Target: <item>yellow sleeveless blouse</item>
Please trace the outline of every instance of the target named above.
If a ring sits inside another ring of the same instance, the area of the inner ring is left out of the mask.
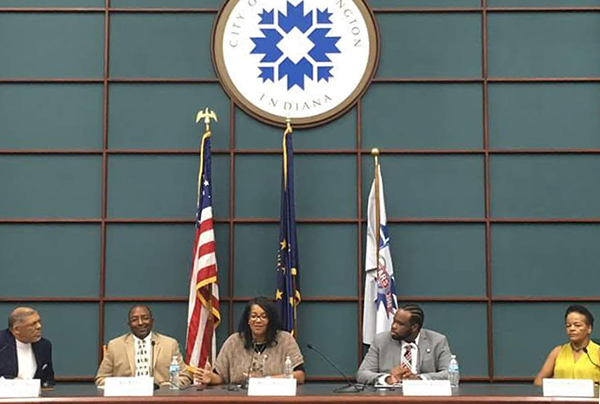
[[[590,360],[584,352],[582,352],[576,363],[573,358],[573,351],[570,344],[568,343],[563,345],[555,362],[554,371],[554,378],[569,379],[591,379],[596,382],[600,381],[600,369],[595,366]],[[599,365],[598,361],[600,345],[590,341],[587,347],[587,350],[592,360]]]

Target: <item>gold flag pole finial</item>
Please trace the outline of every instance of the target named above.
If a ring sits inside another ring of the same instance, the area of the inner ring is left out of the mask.
[[[291,133],[293,130],[291,124],[291,118],[288,116],[286,119],[286,125],[285,134]]]
[[[378,164],[378,158],[380,153],[378,148],[372,148],[371,151],[371,155],[374,156],[375,162],[376,167]]]
[[[198,112],[196,116],[196,124],[203,120],[205,124],[205,131],[202,135],[202,138],[200,152],[200,163],[198,179],[197,194],[197,205],[200,200],[201,185],[203,173],[204,151],[204,146],[207,139],[211,137],[211,133],[210,128],[211,119],[218,123],[217,116],[215,112],[207,107],[205,109]]]
[[[288,116],[286,119],[286,128],[283,135],[282,146],[283,156],[284,186],[286,190],[287,188],[287,135],[292,133],[293,129],[291,123],[291,119],[288,114]]]
[[[218,122],[217,116],[215,112],[207,107],[206,106],[205,110],[200,110],[197,114],[196,119],[196,123],[198,123],[202,120],[204,120],[205,126],[205,132],[208,133],[210,132],[210,122],[212,118],[216,122]]]

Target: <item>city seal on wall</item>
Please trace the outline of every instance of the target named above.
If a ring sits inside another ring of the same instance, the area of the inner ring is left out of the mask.
[[[252,116],[269,124],[283,126],[288,117],[295,126],[302,127],[314,126],[333,120],[349,110],[366,90],[376,70],[379,54],[379,35],[373,14],[364,0],[228,0],[221,9],[214,26],[212,41],[213,61],[218,76],[224,89],[239,106]]]

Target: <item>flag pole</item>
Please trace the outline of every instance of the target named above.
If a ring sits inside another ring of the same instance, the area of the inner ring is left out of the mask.
[[[283,135],[283,141],[282,143],[283,153],[284,181],[284,186],[287,191],[287,167],[288,169],[287,160],[287,136],[288,134],[292,135],[293,129],[291,125],[291,120],[288,116],[286,119],[286,128]]]
[[[370,151],[374,158],[374,177],[375,199],[375,242],[375,253],[377,269],[377,275],[379,271],[379,257],[380,235],[380,193],[379,170],[379,148],[374,148]],[[379,275],[376,276],[379,278]]]
[[[288,167],[287,160],[288,162],[287,149],[287,136],[293,134],[293,129],[291,123],[291,118],[288,116],[286,119],[286,128],[283,135],[283,144],[284,174],[284,186],[287,193],[287,183],[288,175],[287,171]],[[296,287],[296,268],[293,267],[289,268],[291,276],[292,283],[292,287],[293,295],[291,300],[294,314],[293,319],[293,328],[292,333],[295,338],[299,337],[297,336],[297,307],[296,300],[297,296]]]
[[[215,113],[207,107],[205,110],[198,113],[196,121],[198,123],[203,117],[205,125],[205,132],[202,136],[199,175],[198,179],[197,198],[197,204],[200,200],[200,195],[204,165],[204,147],[206,139],[211,138],[210,121],[213,117],[217,122],[217,118]],[[214,319],[212,314],[213,310],[213,302],[212,285],[209,285],[205,288],[208,294],[207,303],[208,305],[207,309],[209,314],[207,317],[207,321],[210,329],[214,330]],[[212,359],[212,343],[208,357]]]
[[[202,120],[204,120],[205,127],[205,131],[202,136],[200,152],[200,163],[197,190],[197,204],[199,204],[201,195],[202,179],[204,167],[204,149],[206,141],[212,134],[210,128],[211,118],[218,122],[217,116],[215,112],[206,107],[204,111],[200,110],[196,117],[196,123],[198,123]],[[204,287],[207,293],[207,310],[208,312],[207,321],[209,329],[214,332],[213,298],[212,284],[209,284]],[[212,349],[212,344],[211,342],[207,358],[207,362],[212,359],[213,354]],[[200,290],[197,290],[198,297],[200,297]]]

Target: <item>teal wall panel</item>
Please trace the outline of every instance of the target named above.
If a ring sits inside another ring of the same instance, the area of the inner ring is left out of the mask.
[[[102,85],[52,84],[1,84],[0,89],[0,120],[4,134],[0,138],[0,149],[34,149],[38,148],[49,149],[69,148],[74,149],[98,149],[102,147]]]
[[[205,129],[204,122],[196,124],[196,116],[198,111],[208,106],[217,113],[219,121],[211,126],[212,135],[211,142],[213,148],[226,148],[229,144],[229,101],[218,84],[183,85],[161,84],[152,85],[136,84],[116,84],[110,86],[109,136],[109,147],[113,149],[199,149],[202,135]]]
[[[600,261],[600,251],[597,247],[600,242],[600,225],[596,224],[494,224],[492,228],[493,286],[493,295],[544,296],[597,296],[597,267],[594,263]],[[574,273],[576,278],[584,281],[574,281]]]
[[[101,158],[97,156],[47,156],[42,159],[33,155],[1,155],[0,160],[0,189],[4,190],[0,201],[0,217],[6,218],[45,217],[63,217],[94,218],[100,216],[100,204]]]
[[[547,356],[554,347],[568,342],[565,329],[564,313],[571,302],[562,302],[560,303],[498,303],[494,306],[493,315],[496,333],[501,333],[502,338],[494,338],[494,373],[500,376],[536,376]],[[528,330],[535,330],[535,343],[523,343],[529,332]],[[596,303],[584,304],[594,313],[600,313],[600,304]],[[596,331],[591,337],[598,336]]]
[[[111,0],[111,6],[121,8],[133,8],[137,7],[144,8],[216,8],[221,6],[224,0],[204,0],[200,1],[196,0]]]
[[[297,226],[298,238],[298,245],[302,247],[301,268],[302,280],[301,289],[303,297],[318,296],[356,296],[357,290],[357,269],[358,261],[357,254],[350,253],[356,249],[356,225],[350,224],[301,224]],[[341,255],[341,251],[348,252]]]
[[[276,259],[279,245],[278,241],[279,231],[277,225],[265,224],[240,224],[235,226],[235,256],[234,295],[247,297],[262,296],[274,297],[276,285]]]
[[[478,0],[403,0],[400,2],[396,0],[369,0],[368,2],[371,7],[375,8],[379,7],[402,8],[411,8],[416,7],[420,8],[425,7],[466,7],[479,7],[482,1]]]
[[[482,147],[483,140],[482,121],[482,87],[477,84],[389,84],[378,83],[372,85],[363,100],[363,148],[369,149],[375,147],[382,148],[423,149],[478,149]]]
[[[596,6],[600,5],[600,0],[487,0],[487,5],[490,7],[571,7],[569,6],[577,7]]]
[[[538,84],[492,84],[489,89],[490,105],[490,145],[494,148],[600,148],[600,117],[597,112],[600,108],[600,101],[598,97],[600,86],[595,83],[542,83]]]
[[[357,337],[358,333],[356,321],[350,320],[358,316],[356,305],[351,303],[314,303],[302,302],[299,309],[298,320],[299,331],[298,342],[304,355],[306,372],[308,376],[336,376],[340,375],[332,367],[313,351],[305,346],[310,343],[329,357],[347,375],[354,375],[359,365],[356,354],[358,346]]]
[[[522,156],[498,155],[491,158],[491,196],[492,214],[496,217],[560,217],[575,218],[600,216],[600,190],[597,186],[597,173],[600,169],[600,158],[596,155],[552,155]]]
[[[596,76],[600,75],[600,16],[596,13],[554,13],[538,14],[520,13],[494,13],[489,15],[488,31],[489,41],[489,76],[561,77]]]
[[[332,122],[322,126],[310,129],[296,130],[293,134],[293,145],[295,150],[306,149],[326,149],[330,150],[343,149],[351,149],[356,147],[356,110],[352,109],[343,116]],[[263,148],[282,149],[282,132],[280,128],[268,126],[252,118],[238,109],[236,113],[236,147],[240,149],[254,149]]]
[[[102,76],[103,68],[103,36],[104,16],[100,14],[80,14],[40,13],[36,14],[14,13],[0,14],[0,77],[81,77],[90,78]]]
[[[42,320],[42,336],[51,341],[53,353],[53,365],[56,376],[94,376],[96,372],[98,363],[98,305],[91,303],[50,303],[35,302],[23,304],[0,303],[0,316],[3,326],[0,328],[5,329],[4,321],[15,307],[25,305],[38,311]]]
[[[481,21],[480,16],[473,14],[377,14],[377,20],[382,34],[380,63],[377,76],[420,77],[424,76],[443,77],[449,76],[456,77],[474,77],[481,76]]]
[[[356,200],[356,157],[350,156],[295,155],[294,159],[296,204],[296,217],[310,217],[347,218],[356,216],[356,206],[347,202]],[[280,208],[281,156],[246,156],[236,157],[236,215],[243,217],[264,217],[279,218]],[[251,183],[252,187],[243,185]],[[303,195],[310,195],[309,199]]]
[[[485,230],[482,224],[388,224],[392,257],[396,281],[396,294],[407,296],[485,296]]]
[[[356,156],[297,155],[294,159],[296,204],[296,214],[298,218],[311,217],[342,218],[352,218],[357,216],[355,200],[356,196]]]
[[[210,59],[210,37],[212,22],[215,16],[211,14],[185,14],[181,15],[171,14],[117,14],[112,16],[110,35],[111,40],[110,53],[110,67],[112,75],[120,77],[134,76],[155,77],[176,77],[203,78],[215,76]]]
[[[481,303],[458,303],[442,302],[440,303],[426,303],[420,304],[425,313],[424,327],[440,332],[446,336],[452,353],[457,355],[460,366],[461,376],[482,376],[487,375],[486,306]]]
[[[280,210],[281,159],[281,157],[274,156],[240,155],[236,157],[235,165],[236,185],[235,195],[236,193],[235,217],[265,217],[278,218]],[[246,186],[242,184],[250,184],[253,186]]]
[[[383,155],[380,160],[388,218],[407,217],[482,217],[484,212],[483,175],[483,160],[482,156],[457,155]],[[373,157],[363,157],[362,189],[363,193],[363,212],[366,212],[367,202],[373,176]]]
[[[182,218],[187,217],[191,219],[195,218],[197,191],[197,185],[199,156],[170,156],[162,155],[130,156],[118,155],[109,157],[108,216],[113,217],[135,217]],[[226,172],[228,168],[228,157],[213,155],[212,177],[213,181],[213,217],[223,217],[228,215],[226,208],[229,194],[228,187],[228,176]]]
[[[194,225],[152,224],[135,224],[131,225],[119,224],[109,225],[107,236],[107,279],[106,292],[108,296],[188,296],[192,248],[194,240]]]
[[[2,0],[1,7],[22,8],[30,7],[43,8],[66,7],[89,8],[101,8],[105,6],[105,0]]]
[[[0,284],[0,296],[35,296],[39,297],[46,296],[88,297],[97,295],[98,291],[100,248],[100,226],[91,224],[66,225],[50,224],[0,224],[0,266],[3,278]]]
[[[193,225],[183,224],[111,224],[108,229],[107,244],[106,295],[111,296],[159,296],[168,297],[189,295],[189,285],[195,229]],[[228,226],[216,224],[215,228],[220,289],[221,295],[226,296],[228,279]]]

